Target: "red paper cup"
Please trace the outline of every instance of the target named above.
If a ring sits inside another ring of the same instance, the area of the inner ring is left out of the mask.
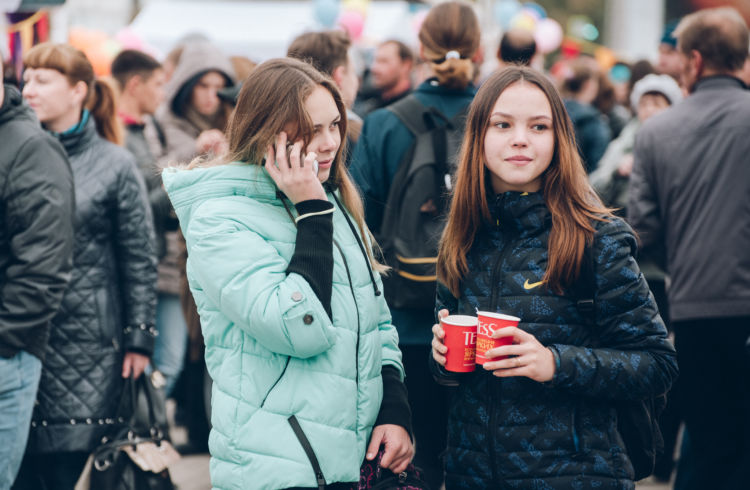
[[[447,347],[445,369],[454,372],[472,372],[475,368],[475,352],[477,333],[477,318],[472,316],[462,315],[450,315],[441,319],[441,326],[445,332],[444,343]]]
[[[487,351],[493,348],[505,345],[511,345],[513,341],[513,337],[491,338],[494,331],[503,328],[517,326],[521,318],[503,314],[481,311],[477,312],[478,318],[477,340],[476,347],[476,364],[483,364],[489,360],[485,355]],[[508,356],[502,356],[491,359],[496,360],[505,358]]]

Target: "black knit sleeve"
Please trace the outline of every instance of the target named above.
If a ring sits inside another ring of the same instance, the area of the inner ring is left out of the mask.
[[[326,200],[311,200],[303,201],[295,205],[300,218],[297,224],[297,233],[295,251],[286,270],[287,274],[296,273],[304,277],[316,294],[330,318],[332,316],[331,303],[333,268],[333,223],[332,216],[333,204]],[[327,213],[328,214],[314,214],[308,217],[302,217],[311,213]]]
[[[381,375],[383,382],[383,398],[378,416],[375,423],[376,426],[386,424],[393,424],[401,426],[412,436],[411,417],[411,412],[408,400],[408,394],[405,384],[401,380],[399,370],[392,365],[383,366]]]

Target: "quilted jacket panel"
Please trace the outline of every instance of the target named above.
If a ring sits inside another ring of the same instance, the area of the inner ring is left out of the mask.
[[[153,349],[156,293],[156,263],[151,212],[147,201],[144,184],[131,154],[98,136],[92,118],[78,131],[58,135],[68,153],[73,172],[76,198],[75,235],[72,277],[52,326],[30,434],[29,450],[33,452],[88,451],[99,441],[103,432],[114,423],[122,386],[121,370],[123,355],[127,349],[150,355]]]

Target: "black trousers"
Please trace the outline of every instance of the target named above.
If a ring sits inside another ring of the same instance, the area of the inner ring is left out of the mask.
[[[750,332],[750,317],[736,317],[673,322],[682,389],[681,404],[690,441],[691,458],[690,477],[685,489],[746,489],[750,480],[750,356],[745,346]]]
[[[37,454],[25,453],[21,468],[12,489],[17,490],[73,490],[82,472],[89,455],[87,452],[67,452],[63,453]]]
[[[425,481],[429,484],[431,489],[439,489],[444,479],[444,473],[441,453],[445,450],[447,443],[447,429],[449,389],[436,383],[429,371],[428,360],[431,350],[430,345],[400,345],[406,377],[405,382],[408,392],[408,397],[412,413],[412,426],[415,438],[416,452],[414,460],[414,465],[423,470]]]

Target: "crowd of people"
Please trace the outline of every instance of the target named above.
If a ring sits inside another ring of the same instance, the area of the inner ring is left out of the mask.
[[[24,53],[21,79],[0,87],[0,490],[73,489],[92,451],[119,420],[117,415],[125,378],[149,375],[177,404],[176,420],[189,434],[183,453],[210,452],[213,488],[356,489],[368,464],[405,476],[417,468],[426,488],[633,488],[643,471],[621,426],[622,406],[666,398],[666,408],[649,412],[664,446],[646,472],[678,489],[741,489],[750,478],[750,312],[750,137],[750,37],[745,20],[732,8],[703,9],[667,26],[656,61],[619,62],[606,70],[591,56],[545,61],[528,31],[506,31],[497,49],[497,69],[484,75],[480,23],[471,5],[450,0],[431,7],[419,29],[417,50],[391,38],[376,46],[371,66],[359,74],[358,48],[343,31],[308,32],[291,41],[286,57],[259,63],[225,54],[201,34],[182,39],[161,63],[147,53],[125,49],[112,61],[110,78],[98,78],[85,54],[68,44],[42,43]],[[447,371],[444,316],[475,315],[479,310],[518,316],[520,323],[492,334],[513,342],[487,351],[488,361],[467,374]]]

